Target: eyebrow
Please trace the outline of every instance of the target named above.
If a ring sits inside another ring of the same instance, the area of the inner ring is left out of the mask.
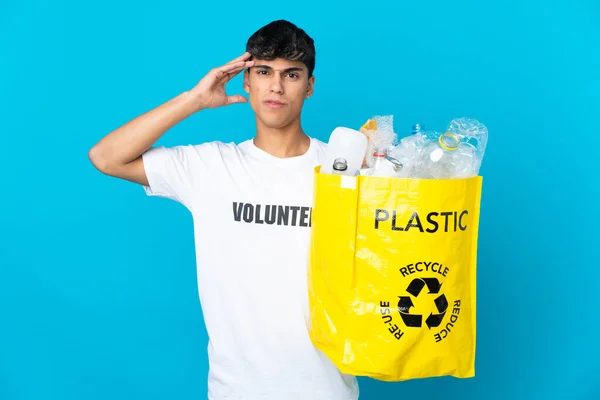
[[[298,67],[291,67],[283,70],[284,73],[295,72],[302,72],[303,70],[302,68]],[[273,68],[267,65],[255,65],[254,68],[259,68],[264,69],[273,70]]]

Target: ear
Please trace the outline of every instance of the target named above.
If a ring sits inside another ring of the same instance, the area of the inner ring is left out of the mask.
[[[250,89],[249,76],[249,71],[250,70],[246,69],[244,71],[243,88],[246,93],[249,93]]]
[[[314,75],[309,78],[307,86],[306,93],[305,97],[308,99],[310,97],[314,94],[314,89],[315,77]]]

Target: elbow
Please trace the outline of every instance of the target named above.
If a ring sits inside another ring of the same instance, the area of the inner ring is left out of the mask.
[[[110,163],[107,159],[103,154],[102,150],[97,145],[93,147],[88,151],[88,157],[93,166],[99,171],[104,174],[110,175]]]

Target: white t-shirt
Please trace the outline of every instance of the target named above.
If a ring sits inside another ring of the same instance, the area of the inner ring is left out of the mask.
[[[238,399],[249,400],[354,400],[358,398],[358,385],[355,377],[342,374],[310,341],[307,327],[309,318],[307,279],[314,169],[324,156],[325,144],[312,137],[309,149],[304,155],[290,158],[277,158],[261,150],[250,139],[240,144],[213,142],[196,145],[152,148],[142,156],[149,184],[145,189],[148,195],[170,198],[185,205],[193,215],[199,296],[209,338],[208,398],[212,400]]]

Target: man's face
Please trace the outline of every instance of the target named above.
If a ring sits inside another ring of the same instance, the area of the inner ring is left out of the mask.
[[[308,77],[308,69],[304,63],[297,61],[290,61],[279,59],[268,61],[255,59],[255,65],[244,73],[244,90],[249,94],[250,104],[260,122],[270,128],[284,128],[299,118],[305,99],[313,94],[314,77]]]

